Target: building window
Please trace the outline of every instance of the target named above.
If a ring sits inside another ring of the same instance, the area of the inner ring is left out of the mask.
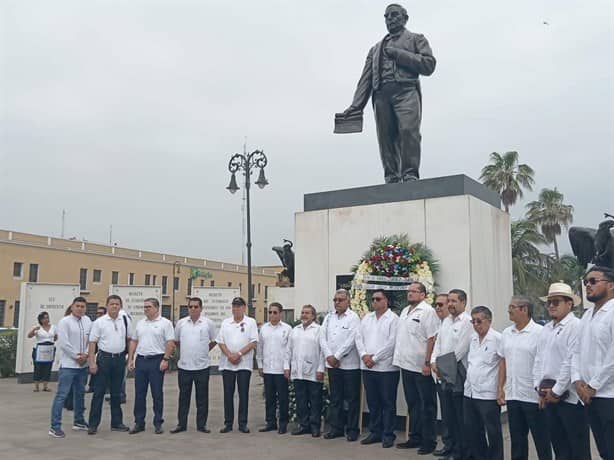
[[[134,285],[135,274],[133,273],[129,273],[129,282],[128,284],[132,286],[133,285]]]
[[[192,282],[193,282],[192,278],[188,278],[187,287],[187,295],[190,296],[192,291]]]
[[[232,282],[228,282],[227,285],[228,287],[232,287]]]
[[[16,278],[22,278],[23,274],[23,263],[19,262],[14,262],[13,271],[13,277]]]
[[[255,296],[255,284],[252,284],[251,287],[251,292],[252,293],[248,294],[248,297],[254,298]]]
[[[174,291],[179,291],[180,283],[179,284],[179,279],[178,277],[174,277],[173,286]]]
[[[111,284],[116,285],[119,283],[119,272],[115,271],[113,271],[112,274]]]
[[[19,323],[20,305],[20,301],[16,299],[15,304],[13,322],[13,326],[14,328],[18,328]]]
[[[93,282],[96,283],[101,283],[102,275],[102,271],[99,269],[94,269],[93,272]]]
[[[86,310],[85,314],[93,321],[97,320],[96,319],[96,315],[98,307],[98,303],[86,303]]]
[[[240,294],[241,296],[242,288],[242,283],[239,283],[239,286]]]
[[[151,276],[150,274],[146,274],[144,283],[146,286],[150,286],[151,282]]]
[[[167,276],[162,276],[162,294],[165,295],[167,294],[167,290],[168,278]]]
[[[202,278],[200,281],[200,286],[203,287],[204,287],[204,281]]]
[[[161,315],[165,318],[170,320],[171,318],[171,305],[162,305]]]
[[[215,287],[215,280],[211,280],[210,282],[210,286],[213,287]]]
[[[29,271],[29,282],[38,282],[38,273],[39,265],[37,264],[30,264]]]
[[[80,289],[83,291],[87,290],[87,271],[89,271],[85,268],[81,268],[80,271],[80,279],[79,277]]]
[[[189,310],[187,305],[181,305],[180,308],[180,318],[183,318],[189,315]]]
[[[258,283],[258,294],[262,293],[261,292],[261,283]]]
[[[268,286],[265,286],[265,299],[268,299]]]
[[[158,275],[152,275],[152,286],[156,286],[157,276]]]
[[[5,309],[6,301],[4,300],[0,300],[0,325],[4,326]]]

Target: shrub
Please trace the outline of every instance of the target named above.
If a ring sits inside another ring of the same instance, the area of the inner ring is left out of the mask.
[[[17,330],[7,330],[5,331],[0,331],[0,377],[10,377],[15,375],[17,342]]]

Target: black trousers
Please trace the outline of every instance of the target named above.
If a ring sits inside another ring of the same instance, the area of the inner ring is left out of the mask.
[[[614,460],[614,398],[597,398],[592,399],[591,403],[588,406],[588,413],[590,426],[600,455],[604,460]]]
[[[222,370],[224,398],[224,425],[228,427],[232,427],[234,422],[234,398],[235,388],[237,388],[239,397],[238,417],[239,427],[247,427],[249,395],[249,387],[251,376],[251,370],[242,370],[236,371]]]
[[[445,411],[449,410],[449,407],[444,405],[442,401],[444,396],[442,386],[439,382],[436,385],[436,391],[439,398],[439,402],[441,411],[441,426],[442,438],[443,446],[444,450],[451,451],[453,443],[449,428],[445,420],[450,418],[445,416],[449,415],[444,413],[444,409]]]
[[[328,368],[330,404],[329,407],[329,422],[331,427],[331,431],[352,434],[358,434],[359,430],[358,424],[360,407],[360,388],[361,378],[360,369],[354,369],[348,370],[333,368]],[[347,403],[347,411],[345,408]]]
[[[179,389],[178,410],[178,427],[187,428],[187,421],[190,405],[193,385],[194,386],[196,399],[196,428],[205,428],[208,416],[208,406],[209,384],[210,370],[207,368],[199,370],[188,370],[178,369],[178,385]]]
[[[539,460],[552,460],[552,451],[550,445],[550,436],[547,425],[546,414],[544,410],[540,410],[537,403],[533,403],[514,400],[510,400],[506,402],[511,443],[511,460],[527,460],[529,451],[528,446],[528,435],[530,430]]]
[[[277,407],[279,404],[279,425],[284,426],[288,425],[289,412],[288,381],[283,374],[264,374],[265,404],[265,419],[267,426],[277,426]]]
[[[548,430],[555,454],[557,460],[590,460],[591,458],[588,413],[585,407],[579,401],[576,405],[564,402],[560,402],[556,404],[548,404],[545,409]],[[539,460],[552,457],[543,457],[539,456]]]
[[[431,376],[425,376],[420,373],[401,369],[401,374],[405,399],[408,409],[410,423],[409,430],[409,439],[420,442],[422,446],[430,448],[436,446],[436,431],[435,427],[436,413],[436,397],[435,382]]]
[[[394,429],[396,413],[396,403],[397,389],[400,377],[399,371],[383,372],[364,370],[362,372],[367,402],[369,410],[369,430],[371,434],[383,440],[394,440],[396,437],[394,433]]]
[[[125,354],[113,357],[103,355],[99,353],[96,360],[98,369],[97,372],[90,381],[93,386],[93,393],[88,423],[90,427],[97,428],[100,422],[104,399],[107,388],[110,392],[111,427],[115,427],[123,424],[123,415],[121,407],[121,387],[125,365]]]
[[[154,420],[153,420],[154,426],[161,426],[164,421],[163,416],[163,392],[164,372],[160,371],[160,365],[163,355],[157,355],[154,357],[148,358],[138,355],[135,361],[135,394],[134,411],[135,425],[141,427],[145,427],[146,405],[146,399],[148,388],[150,388],[153,401]]]
[[[463,409],[463,397],[462,393],[453,392],[451,388],[444,385],[440,395],[440,399],[442,406],[442,415],[443,423],[447,426],[449,431],[451,455],[459,459],[463,458],[464,446],[465,444],[463,428],[464,424]]]
[[[465,429],[465,434],[467,441],[467,450],[474,460],[503,460],[503,440],[501,422],[500,417],[501,409],[496,400],[483,400],[464,397],[463,406],[463,410]]]
[[[322,395],[323,383],[311,381],[308,380],[297,379],[293,381],[295,392],[297,418],[301,428],[306,429],[310,429],[312,433],[319,433],[321,428]]]

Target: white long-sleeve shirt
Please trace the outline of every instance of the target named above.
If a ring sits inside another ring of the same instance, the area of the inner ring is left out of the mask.
[[[284,360],[287,352],[288,340],[293,328],[287,324],[281,321],[275,325],[268,322],[261,326],[259,333],[256,355],[258,369],[263,369],[264,374],[283,374],[284,370]]]
[[[392,364],[398,326],[399,322],[399,317],[391,310],[389,309],[377,319],[376,312],[371,312],[363,317],[360,327],[356,336],[356,345],[361,361],[361,369],[372,371],[385,372],[398,371],[398,368]],[[376,363],[370,370],[362,361],[362,357],[368,354],[373,354],[372,360]]]
[[[469,350],[469,345],[474,331],[471,322],[471,317],[467,312],[463,312],[455,317],[450,315],[443,320],[440,327],[431,361],[432,363],[436,362],[437,357],[454,351],[457,362],[462,362],[466,369],[467,366],[467,357]]]
[[[333,311],[327,314],[323,322],[320,334],[320,345],[325,358],[332,355],[340,362],[339,369],[359,369],[360,365],[360,359],[355,344],[355,339],[357,331],[360,326],[360,319],[356,313],[349,309],[340,315]],[[326,361],[325,363],[326,367],[331,367]]]
[[[557,324],[552,321],[545,325],[540,333],[538,351],[534,367],[534,388],[538,388],[540,382],[544,379],[554,379],[556,383],[552,390],[556,395],[560,396],[569,389],[569,397],[563,401],[576,405],[579,399],[575,390],[575,386],[571,384],[571,363],[576,347],[580,320],[571,312]]]
[[[434,309],[427,303],[423,301],[413,308],[409,306],[405,307],[400,315],[393,359],[393,364],[403,369],[415,372],[420,372],[425,362],[427,345],[428,339],[433,338],[437,335],[441,323]]]
[[[583,315],[578,333],[578,346],[572,360],[572,383],[581,379],[596,391],[596,397],[614,398],[614,299],[610,299],[595,313],[593,307],[588,309]]]
[[[539,399],[536,390],[534,370],[540,336],[543,327],[532,320],[519,331],[514,324],[503,330],[499,354],[505,361],[506,371],[505,394],[506,400],[527,402],[537,404]]]
[[[467,374],[464,389],[464,396],[475,399],[486,400],[496,400],[497,396],[498,378],[498,367],[501,359],[498,353],[500,347],[501,333],[491,328],[490,328],[480,344],[479,334],[474,332],[471,338],[468,356],[468,361]]]
[[[290,369],[290,376],[292,380],[307,380],[317,382],[316,372],[324,372],[325,368],[324,363],[325,359],[321,350],[319,340],[319,336],[321,329],[320,325],[313,322],[305,328],[302,323],[294,327],[291,332],[284,362],[284,369]]]
[[[87,353],[88,349],[89,336],[92,323],[89,317],[85,316],[79,318],[72,314],[62,318],[58,323],[57,330],[59,346],[62,353],[60,359],[60,368],[81,368],[88,367],[88,361],[81,365],[77,363],[78,354]]]

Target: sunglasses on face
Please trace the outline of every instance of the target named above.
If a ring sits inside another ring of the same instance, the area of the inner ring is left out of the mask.
[[[332,299],[334,303],[338,302],[342,302],[348,299],[342,298],[334,298]]]
[[[269,309],[268,314],[279,314],[279,312],[275,310],[270,310]]]
[[[436,308],[440,308],[444,307],[445,304],[440,302],[435,304]]]
[[[567,302],[566,300],[558,299],[549,299],[546,301],[546,305],[548,306],[552,306],[556,307],[560,304]]]
[[[600,279],[592,277],[583,280],[583,285],[586,286],[590,284],[590,285],[594,285],[598,283],[599,282],[606,281],[610,281],[606,279]]]
[[[374,302],[382,301],[385,298],[381,297],[372,297],[372,299],[370,299]]]

